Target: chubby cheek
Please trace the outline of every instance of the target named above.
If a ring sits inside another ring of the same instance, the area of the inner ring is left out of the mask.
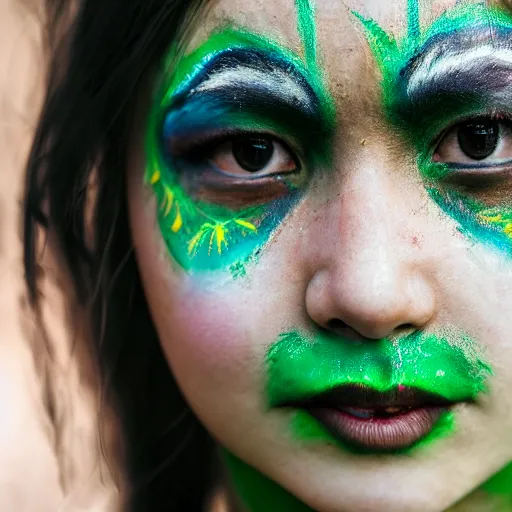
[[[298,302],[305,293],[299,289],[305,285],[290,276],[300,276],[299,263],[290,264],[285,252],[296,252],[293,244],[284,242],[275,243],[248,271],[247,276],[234,279],[226,272],[206,272],[190,275],[178,266],[167,253],[156,225],[153,200],[141,199],[142,192],[138,186],[130,201],[133,239],[146,296],[164,353],[181,390],[197,416],[221,442],[233,438],[232,429],[250,431],[258,428],[267,403],[265,392],[265,357],[269,346],[288,325],[296,325],[300,318],[291,316],[290,311],[303,312]]]

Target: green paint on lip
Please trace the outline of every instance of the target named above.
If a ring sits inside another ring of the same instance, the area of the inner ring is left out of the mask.
[[[480,356],[476,344],[467,336],[439,335],[416,332],[404,338],[392,340],[388,339],[358,343],[327,333],[320,333],[314,336],[295,331],[280,336],[277,342],[270,347],[266,359],[268,376],[267,387],[267,399],[270,407],[317,395],[342,385],[362,385],[381,392],[393,390],[401,386],[417,388],[455,402],[474,400],[482,393],[487,391],[486,382],[492,371]],[[329,438],[318,422],[300,412],[292,418],[296,433],[304,440],[325,440]],[[453,415],[447,414],[442,419],[429,439],[434,439],[452,429]]]

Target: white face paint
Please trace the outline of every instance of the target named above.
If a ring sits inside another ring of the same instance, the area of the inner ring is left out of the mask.
[[[488,44],[489,45],[479,46],[459,53],[453,48],[451,54],[445,54],[437,48],[423,56],[420,63],[414,70],[409,79],[407,90],[409,94],[413,94],[416,90],[428,87],[429,84],[443,80],[446,76],[456,76],[461,74],[479,76],[483,79],[489,78],[489,84],[492,88],[492,77],[486,77],[478,74],[484,69],[488,70],[494,68],[504,70],[509,70],[512,76],[512,49],[500,47],[496,47],[496,45]]]

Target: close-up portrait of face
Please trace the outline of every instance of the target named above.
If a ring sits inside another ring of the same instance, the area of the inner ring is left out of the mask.
[[[32,307],[40,308],[37,263],[43,236],[53,248],[77,311],[82,311],[86,350],[100,382],[99,418],[106,409],[117,418],[115,433],[98,430],[113,461],[109,467],[122,497],[122,511],[324,512],[512,512],[512,5],[504,0],[153,0],[126,2],[79,2],[60,44],[53,49],[44,104],[28,162],[24,203],[25,270]]]

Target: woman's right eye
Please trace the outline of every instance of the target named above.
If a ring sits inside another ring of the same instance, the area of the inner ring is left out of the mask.
[[[458,124],[449,130],[443,137],[438,145],[434,154],[434,160],[439,163],[458,164],[469,166],[475,164],[481,167],[486,165],[493,166],[512,161],[512,130],[509,122],[491,117],[478,117]]]
[[[208,160],[214,169],[225,175],[245,179],[263,178],[273,176],[279,176],[296,172],[299,166],[295,158],[283,144],[268,136],[252,135],[232,139],[217,146],[210,154]]]

